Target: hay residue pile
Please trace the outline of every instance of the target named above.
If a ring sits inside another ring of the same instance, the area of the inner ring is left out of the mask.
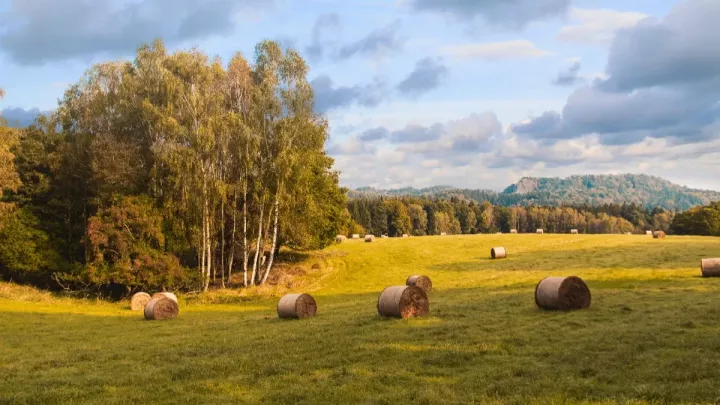
[[[491,250],[491,258],[494,259],[500,259],[505,258],[507,257],[507,253],[505,248],[503,247],[493,247]]]
[[[545,309],[556,310],[568,310],[589,308],[591,300],[590,290],[581,278],[574,276],[568,277],[549,277],[545,278],[538,283],[535,290],[535,301],[538,307]]]
[[[172,300],[176,303],[178,303],[178,301],[177,297],[174,293],[170,292],[157,292],[159,293],[155,293],[152,297],[154,300],[154,298],[165,297]]]
[[[709,258],[705,259],[701,259],[701,271],[703,277],[720,277],[720,258]]]
[[[132,296],[131,300],[130,309],[133,311],[139,311],[144,310],[146,305],[151,299],[150,295],[144,292],[138,292]]]
[[[313,297],[308,294],[302,293],[300,294],[288,294],[282,297],[278,303],[277,310],[278,315],[280,318],[291,319],[298,319],[312,317],[316,315],[317,309],[317,304]]]
[[[151,299],[144,308],[144,317],[148,320],[162,320],[173,319],[177,317],[179,313],[179,307],[177,302],[165,296],[160,296]]]
[[[393,286],[385,289],[378,298],[377,307],[379,315],[385,317],[403,318],[404,319],[415,317],[426,316],[429,314],[429,301],[426,293],[422,288],[414,286]]]
[[[409,277],[406,281],[406,286],[413,286],[422,288],[424,291],[428,292],[432,290],[432,282],[430,278],[426,276],[422,275],[414,275]]]

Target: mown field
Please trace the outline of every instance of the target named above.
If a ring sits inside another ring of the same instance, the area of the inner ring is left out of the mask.
[[[300,321],[277,320],[275,304],[288,278],[283,278],[278,288],[241,294],[231,291],[180,297],[180,315],[175,321],[151,322],[128,310],[128,302],[114,303],[60,298],[27,288],[0,283],[0,404],[41,404],[80,403],[103,404],[403,404],[556,404],[675,403],[714,404],[720,393],[720,279],[700,278],[700,258],[720,256],[720,238],[672,236],[660,241],[645,235],[479,235],[350,241],[299,258],[297,266],[307,273],[300,285],[318,300],[318,316]],[[431,318],[392,321],[377,317],[375,304],[380,291],[388,285],[402,285],[412,273],[431,276],[435,290],[430,293]],[[592,292],[592,305],[587,311],[552,312],[536,309],[533,299],[534,284],[547,275],[576,275],[584,278]],[[506,246],[509,259],[490,261],[489,250],[494,246]]]

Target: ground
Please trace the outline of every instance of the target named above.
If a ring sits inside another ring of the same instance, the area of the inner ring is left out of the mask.
[[[714,403],[720,394],[720,278],[700,278],[700,258],[720,256],[720,238],[670,236],[663,241],[643,235],[544,235],[481,235],[378,239],[372,243],[351,240],[305,256],[295,254],[295,264],[284,266],[303,280],[279,277],[274,288],[241,294],[229,291],[180,296],[180,317],[169,321],[144,321],[141,314],[128,310],[128,302],[115,303],[59,298],[22,287],[0,283],[0,404],[61,403],[126,404],[261,404],[469,404],[517,404]],[[430,276],[436,289],[429,294],[431,316],[424,319],[388,320],[377,317],[375,302],[383,287],[402,284],[413,273]],[[547,275],[577,275],[585,280],[593,294],[589,310],[569,312],[542,311],[534,306],[533,294],[536,283]],[[312,293],[319,305],[316,318],[294,321],[276,319],[276,296],[288,288]],[[508,259],[490,260],[490,247],[506,246]]]

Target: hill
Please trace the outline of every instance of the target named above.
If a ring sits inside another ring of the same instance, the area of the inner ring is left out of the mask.
[[[547,178],[525,177],[500,192],[484,189],[463,189],[446,186],[437,186],[420,189],[410,188],[383,190],[365,187],[350,191],[349,198],[388,196],[433,196],[442,198],[459,197],[479,201],[489,201],[495,205],[511,206],[516,205],[581,205],[585,204],[595,206],[606,204],[636,203],[649,208],[661,207],[666,209],[683,211],[698,205],[706,205],[713,201],[720,201],[720,192],[688,188],[658,177],[641,174],[622,174],[620,175],[576,175],[565,178]]]

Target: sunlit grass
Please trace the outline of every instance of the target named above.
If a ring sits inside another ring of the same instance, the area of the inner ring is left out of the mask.
[[[380,239],[372,243],[350,241],[296,259],[308,274],[294,287],[313,293],[318,303],[318,317],[301,321],[279,321],[275,311],[276,298],[285,291],[284,285],[242,292],[220,291],[202,296],[181,296],[180,318],[164,322],[143,321],[141,314],[128,311],[128,302],[114,303],[61,298],[22,287],[0,284],[0,403],[161,403],[394,404],[411,402],[421,404],[448,403],[528,404],[713,403],[720,393],[720,279],[701,279],[699,267],[701,257],[720,257],[720,238],[672,237],[660,241],[645,236],[605,235],[545,235],[491,235]],[[375,305],[379,292],[389,285],[402,285],[414,273],[432,277],[431,316],[425,319],[385,320],[377,317]],[[546,275],[577,275],[584,279],[592,291],[591,309],[568,313],[539,311],[532,300],[535,284]],[[490,260],[490,247],[506,246],[509,259]]]

